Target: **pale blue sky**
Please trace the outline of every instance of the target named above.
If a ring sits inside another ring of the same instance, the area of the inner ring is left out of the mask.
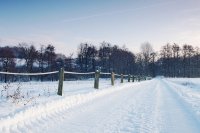
[[[0,0],[0,45],[7,44],[16,44],[20,42],[29,42],[38,46],[41,44],[46,44],[51,43],[56,46],[57,51],[69,55],[69,53],[76,52],[78,45],[82,42],[87,42],[99,45],[100,42],[105,41],[115,44],[124,45],[134,52],[138,52],[140,48],[140,44],[147,41],[153,45],[154,49],[158,50],[160,47],[168,42],[171,43],[175,42],[179,44],[187,43],[196,46],[200,45],[200,0],[70,0]]]

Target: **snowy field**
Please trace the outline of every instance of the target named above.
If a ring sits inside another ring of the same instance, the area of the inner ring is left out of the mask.
[[[1,96],[0,103],[0,132],[5,133],[9,132],[18,133],[22,132],[27,133],[35,132],[38,133],[115,133],[200,133],[200,79],[176,78],[156,78],[151,80],[139,82],[120,84],[120,80],[116,80],[116,84],[113,88],[110,84],[110,80],[100,80],[100,89],[98,90],[93,89],[94,79],[83,81],[64,81],[64,96],[56,96],[57,91],[58,82],[38,82],[14,83],[8,84],[0,83]]]

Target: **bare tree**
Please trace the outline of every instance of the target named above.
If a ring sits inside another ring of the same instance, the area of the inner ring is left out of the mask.
[[[151,53],[155,52],[154,51],[150,43],[148,42],[144,43],[141,45],[141,52],[144,63],[143,62],[144,67],[143,65],[145,71],[144,72],[145,75],[149,75],[150,74],[149,71],[149,62],[151,57]]]
[[[106,42],[102,42],[100,46],[98,54],[99,60],[99,65],[101,66],[102,70],[106,72],[110,72],[111,70],[111,57],[112,49],[111,44]]]
[[[97,50],[95,46],[87,43],[81,43],[78,50],[78,64],[79,64],[82,71],[88,71],[93,70],[94,72],[95,68],[96,64],[95,65],[96,61],[95,59],[97,56]]]
[[[0,59],[2,63],[2,65],[3,71],[7,72],[10,71],[12,72],[15,68],[16,63],[15,65],[15,59],[14,59],[15,57],[13,52],[9,47],[5,47],[1,49],[0,50]],[[5,73],[4,81],[7,82],[7,76]]]
[[[53,71],[54,69],[55,57],[56,59],[55,47],[53,45],[49,44],[45,49],[45,60],[47,61],[47,65],[48,71]],[[53,82],[53,75],[51,75],[51,79]]]
[[[22,55],[25,60],[26,66],[26,71],[28,72],[32,72],[33,70],[33,65],[37,58],[37,55],[38,53],[34,45],[30,45],[30,46],[24,43],[23,44],[19,44],[20,47],[22,51]]]
[[[193,67],[193,70],[194,74],[193,72],[194,76],[194,77],[198,77],[200,74],[200,48],[198,47],[196,47],[194,53]]]
[[[182,62],[183,66],[183,76],[185,77],[187,77],[185,76],[190,77],[191,73],[191,58],[194,52],[194,50],[192,46],[190,45],[185,44],[185,46],[184,44],[182,49],[183,59],[183,64]]]
[[[171,71],[172,65],[171,66],[172,51],[171,45],[168,43],[162,47],[161,51],[160,55],[161,54],[162,62],[163,66],[162,64],[163,67],[165,77],[166,76],[171,76],[172,75]]]
[[[40,72],[44,72],[46,62],[45,59],[45,46],[43,45],[41,45],[39,50],[38,53],[38,59],[37,57],[39,65],[39,70]],[[43,75],[41,75],[41,81],[43,81]]]
[[[172,46],[173,61],[173,77],[178,76],[178,71],[177,73],[178,69],[180,69],[178,65],[179,64],[179,60],[180,56],[179,58],[180,54],[180,48],[175,42]]]
[[[47,61],[48,65],[48,68],[51,72],[53,69],[53,63],[55,59],[56,56],[55,51],[55,47],[54,46],[49,44],[45,49],[45,57]]]

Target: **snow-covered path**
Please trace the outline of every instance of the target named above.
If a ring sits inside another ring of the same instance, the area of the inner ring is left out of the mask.
[[[12,128],[6,127],[10,130],[2,129],[2,131],[15,132],[40,132],[57,133],[55,132],[64,133],[68,132],[71,133],[200,133],[200,124],[199,117],[191,107],[190,109],[190,104],[185,97],[181,97],[178,92],[179,92],[175,85],[169,81],[164,79],[153,79],[153,80],[141,82],[142,83],[130,83],[117,88],[114,87],[108,90],[103,90],[98,92],[94,92],[95,97],[91,98],[91,95],[85,94],[79,99],[80,101],[77,100],[76,104],[67,108],[63,108],[54,112],[53,112],[51,108],[51,113],[43,111],[40,117],[32,118],[27,122],[19,121],[14,127],[12,124]]]

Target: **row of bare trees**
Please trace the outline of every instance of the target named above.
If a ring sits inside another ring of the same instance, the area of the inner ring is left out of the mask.
[[[87,71],[94,71],[98,65],[101,69],[101,70],[105,72],[109,72],[113,71],[117,73],[131,74],[145,76],[150,76],[154,77],[157,75],[162,75],[168,77],[200,77],[200,49],[191,45],[186,45],[180,46],[176,43],[172,44],[167,43],[166,45],[162,46],[160,51],[155,52],[150,43],[146,42],[146,43],[141,44],[141,50],[139,53],[135,54],[129,51],[127,48],[123,47],[121,48],[116,45],[112,45],[109,43],[103,42],[98,48],[91,44],[84,43],[79,46],[78,59],[77,65],[80,66],[80,70],[84,72]]]
[[[13,47],[7,47],[9,46],[4,47],[0,47],[0,71],[9,72],[29,72],[27,73],[42,72],[53,71],[57,70],[61,67],[65,67],[65,69],[69,70],[73,68],[71,66],[72,56],[67,57],[64,55],[55,53],[55,48],[53,45],[49,45],[45,46],[43,45],[37,50],[35,46],[33,45],[29,45],[25,43],[22,43],[17,46]],[[3,76],[1,74],[1,81],[5,81],[6,82],[8,77],[9,77],[9,80],[16,80],[16,76],[8,76],[7,75]],[[50,79],[53,80],[55,76],[55,75],[51,76],[46,77],[46,79]],[[44,76],[43,76],[38,77],[39,77],[42,81]],[[27,78],[29,78],[31,81],[32,77],[31,76]]]
[[[200,75],[200,51],[198,47],[195,47],[195,49],[192,45],[188,45],[186,44],[181,47],[177,44],[175,43],[173,44],[167,44],[162,47],[160,54],[160,58],[158,58],[157,65],[163,67],[158,72],[163,74],[164,76],[171,77],[199,77]]]
[[[99,46],[87,43],[81,43],[78,48],[77,58],[71,55],[67,58],[65,55],[56,53],[53,45],[42,46],[38,49],[33,45],[29,45],[25,43],[20,44],[14,47],[0,47],[0,71],[11,72],[43,72],[59,70],[59,68],[63,67],[69,71],[87,72],[94,71],[99,68],[103,72],[110,72],[114,71],[116,73],[131,74],[143,76],[150,76],[154,77],[157,75],[163,75],[167,77],[200,77],[200,49],[191,45],[186,45],[180,46],[177,44],[167,44],[161,47],[161,50],[157,52],[154,51],[150,43],[146,42],[141,45],[141,52],[135,54],[127,49],[125,46],[121,47],[106,42],[102,42]],[[42,80],[45,78],[45,80],[52,80],[56,79],[57,75],[53,75],[45,77],[41,76],[36,78]],[[9,77],[5,75],[4,76],[0,75],[1,81],[13,80],[15,76],[11,76]],[[33,77],[29,77],[30,81]]]
[[[98,48],[91,44],[85,43],[80,44],[78,51],[77,65],[79,66],[79,71],[85,72],[90,71],[94,71],[97,69],[101,69],[101,71],[105,72],[109,72],[113,71],[117,73],[122,73],[127,74],[132,73],[134,72],[135,60],[135,55],[126,48],[125,47],[121,48],[120,47],[116,45],[112,46],[111,44],[106,42],[102,42],[100,46]]]

